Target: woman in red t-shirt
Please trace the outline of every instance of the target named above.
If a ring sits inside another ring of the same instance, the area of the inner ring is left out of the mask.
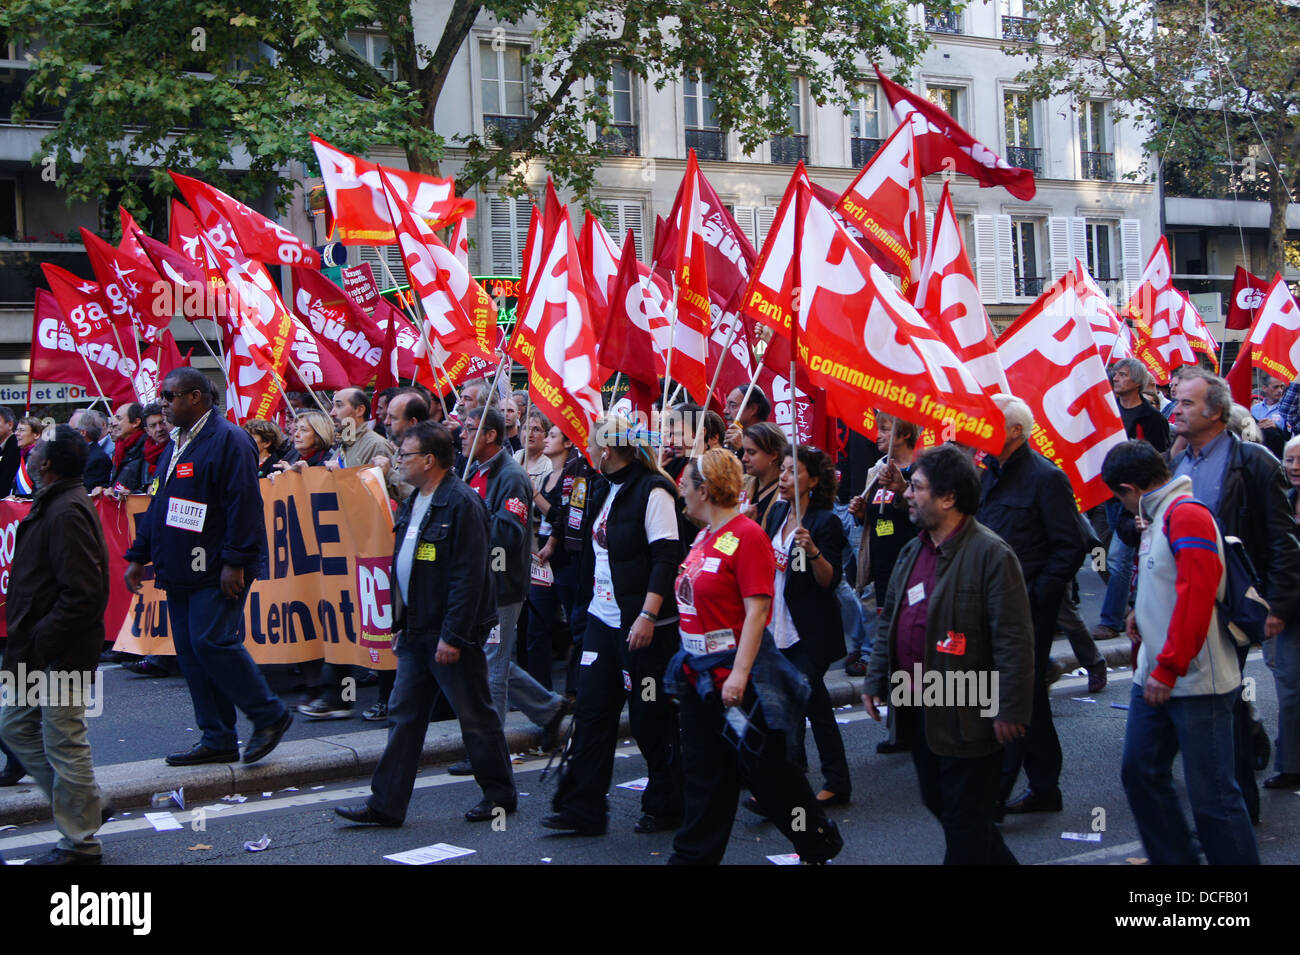
[[[683,470],[681,488],[689,516],[704,524],[677,578],[676,589],[682,650],[670,667],[670,676],[679,671],[685,679],[679,681],[682,755],[685,778],[685,818],[674,842],[673,864],[720,863],[727,845],[743,780],[771,819],[793,843],[805,862],[829,861],[843,846],[842,838],[819,806],[805,777],[789,759],[785,731],[793,720],[803,720],[802,705],[793,698],[795,686],[806,690],[806,681],[781,655],[767,632],[776,566],[770,539],[759,525],[739,513],[738,502],[743,476],[739,461],[728,451],[714,448]]]

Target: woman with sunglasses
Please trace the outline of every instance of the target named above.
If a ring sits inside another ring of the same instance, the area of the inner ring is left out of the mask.
[[[679,573],[674,590],[680,617],[681,649],[670,663],[666,683],[680,703],[682,759],[685,772],[685,818],[675,838],[671,864],[719,864],[723,858],[733,824],[742,782],[753,792],[763,812],[794,845],[803,862],[817,863],[831,860],[844,845],[837,829],[815,798],[805,776],[789,759],[787,742],[802,716],[809,689],[805,678],[779,652],[771,635],[765,632],[771,606],[776,566],[771,543],[762,528],[739,512],[741,465],[731,452],[715,448],[689,464],[683,474],[682,489],[689,513],[704,525]]]
[[[592,430],[589,454],[605,478],[589,489],[586,509],[593,516],[592,533],[585,536],[578,569],[578,604],[586,604],[586,628],[582,642],[572,743],[561,769],[552,814],[541,821],[545,828],[587,835],[604,834],[608,823],[607,793],[611,784],[620,713],[627,700],[632,733],[647,764],[648,782],[642,797],[642,814],[634,830],[643,833],[675,829],[682,816],[682,783],[676,712],[663,687],[664,670],[677,647],[677,612],[671,586],[681,555],[675,504],[676,486],[657,464],[656,435],[642,427],[632,428],[622,415],[599,418]]]

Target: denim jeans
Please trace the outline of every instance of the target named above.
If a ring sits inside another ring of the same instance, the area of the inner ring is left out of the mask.
[[[1123,633],[1131,585],[1132,568],[1135,555],[1134,549],[1122,541],[1118,533],[1113,533],[1107,555],[1107,567],[1110,575],[1103,601],[1099,623]],[[1124,508],[1118,501],[1113,499],[1105,503],[1107,517],[1112,528],[1116,527]]]
[[[1292,622],[1275,638],[1263,644],[1265,659],[1274,676],[1278,702],[1278,728],[1275,761],[1275,772],[1290,774],[1300,773],[1300,625]]]
[[[870,657],[872,645],[872,635],[867,624],[867,616],[863,610],[861,602],[846,579],[842,579],[836,590],[836,595],[839,601],[847,648],[850,653],[857,651],[864,659]]]
[[[1242,792],[1235,778],[1233,724],[1233,706],[1239,690],[1224,694],[1173,698],[1156,708],[1145,703],[1142,685],[1133,683],[1121,767],[1122,782],[1148,856],[1155,865],[1194,865],[1200,863],[1172,781],[1173,759],[1181,749],[1187,791],[1198,838],[1208,862],[1215,865],[1259,864],[1258,851]]]
[[[371,808],[397,820],[405,819],[431,714],[440,694],[447,699],[458,718],[465,749],[475,777],[486,798],[511,809],[518,803],[509,754],[501,724],[493,708],[487,682],[487,668],[482,648],[461,647],[458,662],[444,666],[436,662],[437,639],[411,643],[400,638],[396,647],[397,664],[396,679],[389,703],[390,728],[387,742],[372,779]]]
[[[94,834],[101,827],[103,796],[95,778],[90,745],[88,741],[84,696],[79,700],[58,701],[67,705],[20,706],[6,699],[0,709],[0,734],[51,804],[53,818],[60,833],[59,848],[86,856],[100,856],[101,844]]]
[[[244,647],[238,632],[248,589],[236,600],[227,599],[218,587],[191,592],[167,592],[167,605],[177,659],[190,692],[203,745],[227,752],[237,748],[236,709],[241,710],[252,722],[255,731],[262,730],[283,718],[286,708],[270,689],[262,673]]]
[[[487,662],[488,678],[493,705],[503,727],[509,704],[513,702],[534,724],[544,728],[558,711],[562,703],[561,697],[540,684],[514,661],[518,622],[522,606],[520,602],[498,607],[499,627],[499,642],[487,644],[484,648]]]

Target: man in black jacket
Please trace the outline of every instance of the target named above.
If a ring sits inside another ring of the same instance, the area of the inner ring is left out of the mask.
[[[83,485],[87,491],[108,486],[112,475],[112,462],[100,443],[103,436],[103,429],[99,422],[100,416],[96,413],[89,410],[79,410],[72,415],[69,422],[72,427],[80,433],[87,443],[87,458],[83,474]]]
[[[1188,368],[1181,374],[1173,420],[1175,434],[1187,439],[1188,449],[1172,461],[1173,475],[1192,477],[1194,496],[1216,514],[1222,534],[1240,538],[1254,566],[1270,609],[1265,628],[1266,638],[1276,637],[1295,616],[1300,598],[1300,551],[1287,498],[1288,483],[1278,461],[1263,446],[1242,441],[1226,427],[1232,401],[1226,381],[1199,368]],[[1233,712],[1236,744],[1237,778],[1253,822],[1259,822],[1259,797],[1253,769],[1252,738],[1256,728],[1248,702],[1239,695]],[[1239,664],[1244,671],[1247,648],[1238,648]]]
[[[1006,541],[1018,556],[1029,596],[1034,632],[1034,683],[1033,710],[1027,734],[1006,745],[1000,800],[1009,814],[1063,809],[1059,783],[1063,754],[1052,720],[1047,677],[1052,643],[1064,593],[1086,551],[1073,493],[1066,474],[1027,444],[1034,428],[1032,414],[1026,402],[1007,394],[994,396],[1006,419],[1006,439],[1002,453],[996,457],[985,457],[978,520]],[[1023,763],[1030,788],[1015,799],[1008,801]]]
[[[94,677],[105,633],[104,614],[108,600],[108,556],[100,522],[80,481],[86,457],[85,443],[71,427],[59,425],[52,440],[40,441],[32,450],[28,464],[31,477],[38,487],[31,510],[18,526],[6,604],[7,642],[3,668],[10,686],[0,710],[0,733],[51,803],[54,820],[62,836],[56,847],[33,862],[42,865],[99,864],[102,850],[95,834],[103,822],[105,802],[96,782],[86,727],[86,706],[95,707]],[[45,696],[31,698],[33,676],[45,677]]]
[[[406,817],[430,716],[440,694],[446,697],[458,717],[467,754],[485,798],[465,813],[468,821],[491,821],[515,810],[517,798],[506,740],[489,694],[484,643],[497,620],[495,588],[490,568],[488,518],[482,499],[453,473],[454,446],[445,427],[424,421],[405,432],[396,461],[402,479],[415,488],[395,518],[394,599],[398,669],[389,709],[391,723],[387,745],[372,778],[372,794],[367,803],[335,810],[351,822],[399,827]]]
[[[16,418],[12,410],[6,406],[0,406],[0,498],[11,492],[20,464],[20,455],[15,434]]]

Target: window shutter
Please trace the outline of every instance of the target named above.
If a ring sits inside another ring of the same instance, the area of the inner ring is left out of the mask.
[[[391,285],[388,272],[384,270],[381,258],[386,262],[393,277],[399,285],[408,285],[408,280],[400,249],[396,244],[378,247],[370,246],[356,246],[359,261],[370,263],[377,284],[384,290]]]
[[[515,221],[515,200],[497,196],[489,197],[489,231],[490,257],[492,272],[497,275],[513,275],[519,273],[521,262],[521,254],[516,247],[518,230]]]
[[[997,275],[997,248],[993,215],[973,215],[974,231],[974,246],[976,279],[981,293],[981,300],[985,303],[995,303],[1000,300]]]
[[[735,206],[733,210],[733,216],[742,232],[749,240],[756,250],[760,249],[757,239],[757,220],[755,207],[746,206]]]
[[[1054,281],[1072,268],[1070,220],[1065,217],[1053,216],[1047,218],[1047,226],[1049,257],[1047,280]]]
[[[777,208],[770,205],[756,208],[756,240],[754,244],[756,249],[760,251],[775,218]]]
[[[925,211],[926,215],[926,246],[929,247],[934,233],[934,212],[927,206]]]
[[[1000,300],[1009,301],[1015,296],[1015,280],[1012,250],[1012,223],[1010,215],[997,215],[995,219],[996,228],[997,270]]]
[[[1121,219],[1119,225],[1121,253],[1121,283],[1119,301],[1126,301],[1137,288],[1143,269],[1140,220],[1134,219]]]
[[[638,261],[644,261],[644,248],[643,207],[640,201],[627,201],[622,203],[622,217],[620,235],[617,239],[620,243],[624,240],[628,229],[632,230],[635,246],[635,253]]]
[[[1069,252],[1070,260],[1066,268],[1073,268],[1075,258],[1087,263],[1087,239],[1086,220],[1081,217],[1069,217]]]

